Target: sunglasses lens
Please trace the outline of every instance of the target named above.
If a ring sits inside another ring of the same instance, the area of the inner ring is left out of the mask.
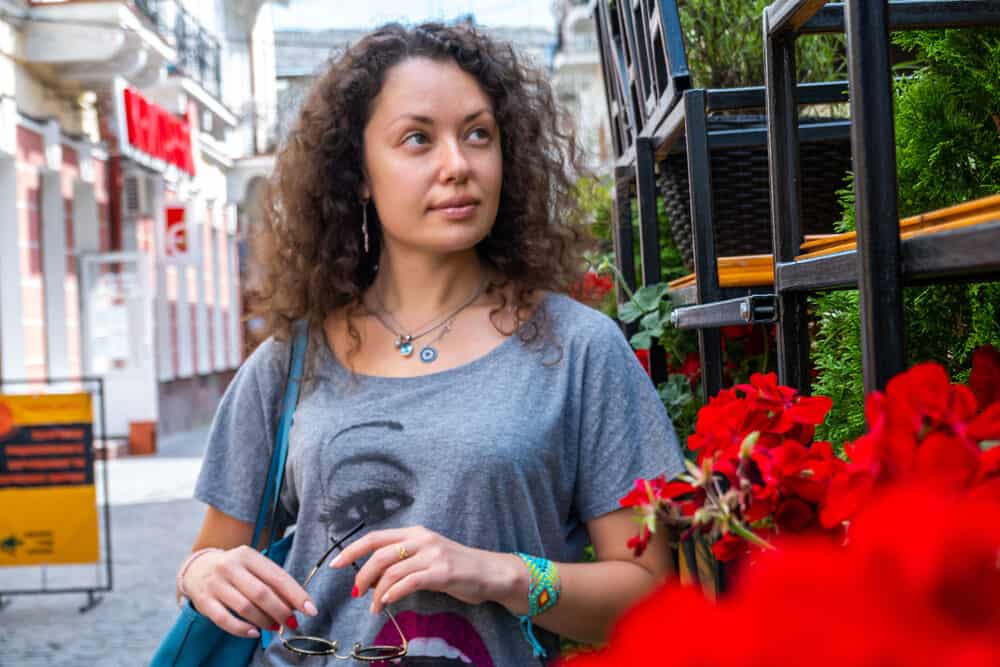
[[[368,647],[357,648],[354,652],[354,656],[359,659],[375,661],[380,660],[388,660],[405,655],[405,651],[402,647],[394,646],[372,646]]]
[[[285,647],[294,652],[313,655],[323,655],[335,653],[337,648],[337,644],[333,642],[320,638],[314,637],[299,636],[286,639],[284,642]]]

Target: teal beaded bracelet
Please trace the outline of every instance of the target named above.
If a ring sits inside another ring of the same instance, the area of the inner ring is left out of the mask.
[[[535,657],[546,658],[546,652],[537,640],[533,632],[531,618],[553,607],[557,603],[561,590],[561,584],[557,569],[554,563],[544,558],[531,556],[517,551],[516,555],[521,558],[527,567],[529,574],[529,611],[527,615],[518,616],[525,639],[532,645]]]

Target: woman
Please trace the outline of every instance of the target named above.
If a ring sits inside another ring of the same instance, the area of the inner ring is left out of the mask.
[[[217,412],[196,495],[209,506],[193,555],[181,570],[180,587],[199,610],[228,632],[245,637],[284,625],[283,635],[306,634],[351,643],[391,645],[401,639],[381,611],[391,608],[409,645],[404,664],[529,665],[558,654],[559,636],[599,642],[618,613],[654,587],[668,566],[662,544],[635,558],[625,543],[637,531],[630,513],[617,504],[636,478],[678,473],[682,467],[675,434],[652,386],[613,321],[563,295],[580,274],[583,242],[571,179],[579,164],[572,137],[560,130],[550,88],[543,75],[521,63],[513,50],[465,26],[427,24],[411,29],[391,23],[349,48],[316,83],[278,159],[261,259],[260,309],[273,334],[245,361]],[[297,533],[283,571],[249,547],[287,372],[290,324],[303,318],[312,324],[307,384],[294,415],[282,507]],[[273,640],[254,664],[325,664]],[[365,527],[303,588],[300,582],[329,545],[363,521]],[[594,544],[598,563],[578,563],[586,542]]]

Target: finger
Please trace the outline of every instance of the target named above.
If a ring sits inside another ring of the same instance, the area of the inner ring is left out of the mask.
[[[396,542],[384,546],[376,550],[355,576],[355,585],[360,596],[364,595],[370,587],[376,585],[387,569],[400,562],[405,562],[400,560],[400,546],[405,546],[404,542]],[[408,547],[406,552],[412,555],[415,547]],[[414,556],[410,555],[406,560]]]
[[[371,532],[360,539],[347,546],[340,554],[331,561],[330,567],[337,568],[342,567],[360,559],[366,555],[389,544],[406,540],[408,537],[412,537],[416,528],[403,528],[401,529],[389,529]]]
[[[372,608],[373,613],[381,613],[385,606],[400,600],[411,594],[421,590],[432,591],[438,591],[441,587],[436,583],[433,568],[423,567],[412,572],[401,578],[389,587],[387,591],[374,600]]]
[[[254,550],[253,555],[248,555],[245,562],[248,570],[274,593],[280,600],[281,604],[295,609],[309,616],[316,616],[317,612],[315,604],[311,597],[295,579],[286,571],[265,556]],[[277,620],[282,624],[289,614]]]
[[[399,562],[387,568],[379,579],[373,591],[372,600],[373,609],[377,612],[384,605],[381,601],[386,592],[400,580],[418,571],[426,569],[431,565],[428,558],[421,556],[415,556]]]
[[[206,598],[198,601],[198,608],[200,613],[205,616],[221,629],[237,637],[259,637],[260,633],[256,627],[236,617],[220,602],[211,598]]]
[[[288,604],[269,586],[250,571],[246,570],[240,570],[235,572],[230,580],[231,585],[237,590],[257,608],[267,616],[269,620],[266,626],[259,627],[271,627],[275,624],[282,625],[289,625],[288,619],[293,615],[294,607]]]
[[[269,629],[273,627],[274,621],[236,588],[228,583],[223,583],[216,589],[216,597],[218,601],[231,611],[247,622],[259,628]]]

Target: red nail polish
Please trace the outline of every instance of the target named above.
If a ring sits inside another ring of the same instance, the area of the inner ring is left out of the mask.
[[[357,586],[353,586],[351,594],[353,598],[357,598],[360,594],[359,590]]]
[[[286,620],[285,625],[293,630],[298,629],[298,624],[297,620],[293,614]]]
[[[280,628],[279,624],[275,623],[269,629],[269,631],[273,632],[277,632],[281,629]]]

